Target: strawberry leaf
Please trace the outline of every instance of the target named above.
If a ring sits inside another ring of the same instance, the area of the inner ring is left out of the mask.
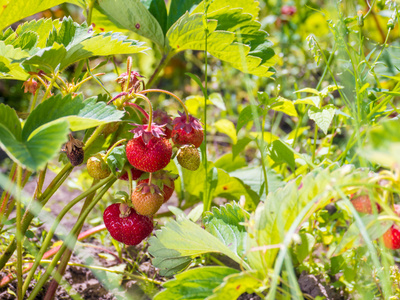
[[[167,17],[168,19],[167,13],[166,2],[163,0],[141,0],[141,2],[148,10],[154,17],[161,26],[164,36],[167,30]]]
[[[125,144],[114,148],[107,157],[107,164],[114,175],[117,176],[117,171],[121,171],[123,168],[127,160],[125,148]]]
[[[276,60],[274,52],[271,47],[272,43],[266,40],[267,32],[260,30],[261,24],[253,18],[257,17],[244,12],[241,7],[236,7],[236,2],[232,0],[230,6],[220,6],[220,10],[211,15],[207,14],[208,19],[207,24],[208,33],[207,38],[207,49],[209,53],[217,58],[228,62],[234,67],[244,72],[265,77],[270,77],[273,73],[271,66],[275,64]],[[191,13],[186,13],[175,23],[170,28],[167,33],[167,39],[169,43],[166,47],[166,51],[179,52],[187,49],[198,50],[204,50],[206,37],[203,23],[204,17],[204,7],[201,2],[197,8]],[[218,0],[213,2],[219,5],[223,2]]]
[[[153,41],[161,47],[164,47],[164,34],[162,28],[156,18],[147,10],[145,5],[139,0],[101,0],[96,3],[95,8],[98,12],[105,15],[118,27],[128,29]],[[92,20],[96,25],[96,27],[103,27],[101,20],[97,19]]]
[[[225,254],[232,259],[246,268],[248,267],[247,263],[244,261],[232,251],[219,239],[212,235],[195,223],[183,217],[175,221],[173,220],[169,222],[160,230],[156,231],[156,236],[151,237],[149,241],[149,253],[154,257],[153,261],[153,265],[160,269],[161,276],[170,276],[182,270],[190,263],[191,259],[203,254],[214,252]]]
[[[34,54],[28,58],[20,59],[16,59],[16,61],[24,64],[24,66],[32,68],[31,72],[42,69],[48,72],[53,72],[56,70],[62,70],[75,62],[95,56],[105,56],[119,54],[129,54],[142,52],[148,49],[143,44],[143,43],[127,39],[127,37],[119,34],[110,32],[97,34],[85,23],[80,25],[76,23],[69,17],[63,19],[61,22],[57,20],[52,23],[47,21],[32,23],[26,23],[19,27],[16,32],[25,34],[31,30],[37,29],[42,36],[39,36],[39,45],[45,48],[36,48],[30,52]],[[50,34],[44,30],[52,29]],[[46,38],[46,44],[42,43]],[[15,35],[14,38],[20,39]]]
[[[36,107],[36,108],[29,116],[24,126],[22,134],[23,138],[28,140],[29,136],[40,130],[42,126],[48,126],[49,123],[63,119],[68,120],[71,131],[75,131],[82,130],[111,122],[119,121],[122,117],[124,113],[121,111],[116,110],[114,106],[108,106],[103,102],[96,102],[96,97],[92,97],[85,100],[81,94],[73,98],[69,95],[65,96],[64,98],[60,95],[53,96],[48,99]]]
[[[219,239],[233,252],[239,257],[244,257],[246,250],[246,244],[247,234],[246,229],[243,223],[249,219],[250,215],[235,202],[216,208],[214,207],[211,212],[207,212],[204,218],[204,223],[206,230]]]
[[[249,294],[262,286],[262,279],[264,278],[254,271],[244,272],[231,274],[225,277],[222,282],[218,287],[213,290],[213,294],[206,298],[206,300],[221,300],[238,299],[240,295],[246,292]],[[256,278],[261,280],[255,280]]]
[[[27,52],[18,48],[15,48],[11,45],[7,45],[4,41],[0,41],[0,78],[19,80],[25,80],[28,78],[29,74],[21,67],[19,63],[15,62],[14,60],[22,59],[28,57],[29,55]]]
[[[171,0],[168,18],[168,29],[184,14],[188,11],[190,12],[202,1],[200,0],[187,0],[183,1],[179,0]],[[204,9],[204,4],[203,7]]]
[[[3,3],[8,5],[5,5],[0,6],[0,30],[24,18],[45,10],[58,5],[67,1],[63,0],[42,0],[44,1],[30,0],[23,1],[15,0],[10,0]]]
[[[238,133],[241,128],[246,125],[250,122],[256,119],[260,119],[261,116],[265,113],[263,109],[261,107],[254,105],[248,105],[240,112],[237,123],[236,128],[236,133]]]
[[[180,274],[176,275],[175,279],[168,281],[163,284],[164,290],[157,294],[154,298],[154,300],[164,300],[187,299],[209,299],[206,297],[213,295],[213,290],[221,284],[226,276],[239,273],[239,271],[228,267],[214,266],[207,266],[188,270]]]
[[[15,111],[9,107],[0,103],[0,145],[12,160],[22,166],[30,170],[35,171],[40,169],[59,152],[61,145],[67,141],[68,123],[66,120],[59,120],[45,126],[39,131],[32,135],[31,135],[29,139],[23,139],[21,132],[21,125]]]

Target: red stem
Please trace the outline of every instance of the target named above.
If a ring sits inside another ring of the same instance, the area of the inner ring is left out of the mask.
[[[135,103],[127,102],[125,102],[125,105],[128,105],[133,107],[142,113],[147,120],[149,119],[149,116],[145,110],[141,107]]]

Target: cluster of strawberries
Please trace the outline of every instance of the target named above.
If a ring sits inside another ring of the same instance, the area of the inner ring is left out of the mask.
[[[136,188],[131,191],[130,199],[124,203],[115,203],[106,208],[103,215],[105,225],[113,238],[127,245],[137,245],[153,231],[153,221],[152,216],[158,211],[162,204],[169,200],[174,190],[174,181],[178,177],[163,169],[167,166],[172,158],[176,156],[178,162],[182,167],[193,171],[198,169],[200,164],[200,154],[198,149],[203,141],[203,128],[199,120],[188,114],[186,107],[184,113],[179,112],[179,116],[173,119],[165,112],[160,110],[150,111],[151,117],[147,116],[144,123],[148,124],[134,124],[133,134],[133,138],[126,144],[126,153],[127,159],[131,166],[118,178],[124,180],[137,180]],[[106,154],[100,153],[88,159],[87,168],[89,175],[96,179],[103,179],[109,176],[111,172],[106,163]]]
[[[395,223],[384,233],[383,237],[384,245],[388,248],[393,250],[400,249],[400,229]],[[373,212],[373,208],[370,199],[368,195],[362,195],[352,199],[351,202],[354,207],[359,213],[372,214]],[[393,207],[396,215],[400,216],[400,205],[394,203]],[[382,208],[376,202],[376,211],[377,213],[381,212]]]

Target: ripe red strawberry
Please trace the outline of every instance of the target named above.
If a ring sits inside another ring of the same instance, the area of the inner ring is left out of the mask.
[[[200,147],[204,137],[203,133],[203,129],[201,124],[198,119],[190,115],[189,116],[189,121],[187,122],[185,113],[178,112],[180,116],[175,118],[173,122],[174,126],[172,132],[171,137],[175,145],[180,145],[193,144],[196,148]]]
[[[111,172],[108,166],[104,160],[105,154],[101,153],[98,154],[89,158],[87,162],[87,168],[89,175],[95,179],[103,179],[109,176]]]
[[[171,197],[174,191],[175,187],[174,181],[177,179],[178,175],[171,174],[169,171],[163,170],[158,171],[152,174],[152,183],[157,185],[157,186],[162,192],[163,197],[163,201],[164,203],[168,201]],[[138,180],[138,185],[149,182],[149,178],[146,178],[139,181]]]
[[[139,179],[144,172],[133,167],[131,169],[132,176],[132,180],[135,180]],[[129,181],[129,177],[128,172],[126,172],[118,178],[121,180]]]
[[[179,163],[182,167],[192,171],[194,171],[198,169],[200,165],[200,154],[197,148],[196,148],[192,145],[183,145],[179,150],[177,157],[177,159]]]
[[[126,204],[119,203],[115,203],[107,207],[104,212],[103,217],[104,223],[111,236],[116,240],[123,243],[127,245],[137,245],[143,240],[150,235],[153,229],[153,222],[151,218],[137,214],[134,209],[129,208]]]
[[[351,202],[354,207],[359,213],[372,214],[373,212],[371,201],[368,195],[361,195],[351,200]],[[381,210],[380,206],[377,204],[376,203],[377,212],[379,213]]]
[[[138,125],[134,124],[138,127],[132,131],[136,134],[133,139],[128,142],[126,149],[127,159],[131,165],[140,170],[151,173],[162,169],[167,166],[170,161],[172,154],[172,147],[169,141],[165,137],[161,137],[165,135],[162,130],[161,127],[154,124],[151,127],[151,131],[147,131],[147,125]]]
[[[138,214],[146,216],[150,216],[155,214],[161,206],[163,202],[164,198],[162,194],[157,186],[153,184],[141,183],[135,189],[132,193],[132,202],[133,206]]]
[[[400,227],[396,224],[394,224],[384,233],[383,238],[384,244],[387,248],[395,250],[400,248]],[[397,215],[400,216],[400,205],[396,204],[394,204],[394,210]]]
[[[172,130],[173,128],[172,119],[165,111],[159,110],[155,110],[153,113],[153,120],[155,124],[162,126],[162,130],[163,129],[165,134],[165,138],[170,139],[171,137]]]

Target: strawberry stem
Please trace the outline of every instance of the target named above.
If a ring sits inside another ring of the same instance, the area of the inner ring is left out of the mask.
[[[149,116],[148,120],[148,124],[147,131],[150,132],[151,132],[151,128],[153,116],[153,110],[151,102],[147,97],[141,94],[143,92],[138,92],[140,93],[134,93],[133,95],[136,97],[140,98],[144,100],[148,103],[149,107],[149,112],[148,116]]]
[[[153,173],[149,173],[149,179],[148,184],[151,185],[152,183],[152,179]]]
[[[128,176],[129,194],[129,199],[132,199],[133,188],[132,183],[132,169],[130,168],[126,168]]]
[[[120,144],[126,141],[126,139],[122,139],[120,140],[113,144],[113,145],[107,152],[104,158],[104,161],[106,161],[107,157],[108,157],[112,150]]]
[[[187,108],[182,100],[177,96],[171,92],[165,90],[157,89],[146,89],[148,90],[143,90],[138,94],[144,94],[150,92],[155,92],[164,93],[169,95],[175,98],[181,104],[184,109],[186,116],[186,123],[189,124],[189,113]]]
[[[135,103],[127,102],[124,104],[127,105],[131,106],[137,110],[148,120],[149,118],[149,116],[145,110]]]
[[[127,60],[127,79],[123,89],[124,93],[125,92],[127,91],[129,86],[131,75],[132,62],[132,58],[129,56]]]

